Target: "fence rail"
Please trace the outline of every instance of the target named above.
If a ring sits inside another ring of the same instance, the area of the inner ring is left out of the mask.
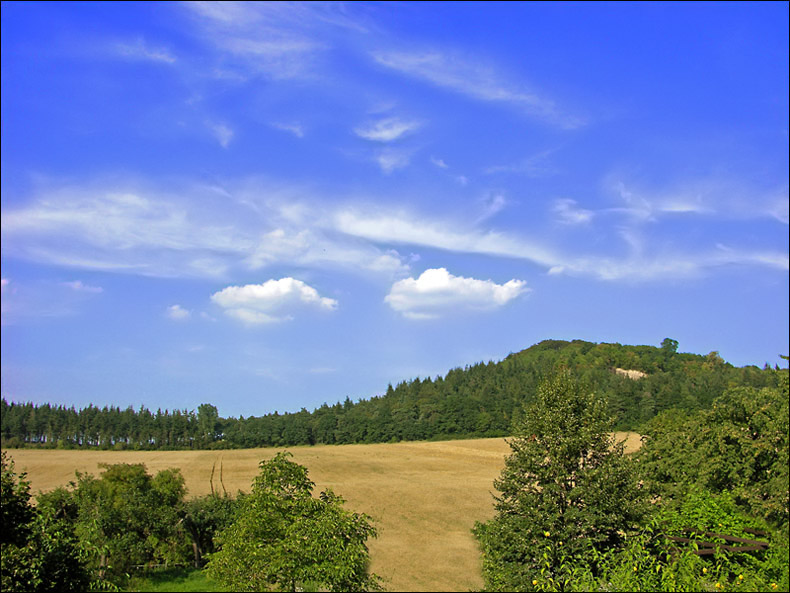
[[[720,533],[690,529],[685,529],[684,532],[693,535],[698,535],[710,538],[717,538],[725,541],[744,545],[729,545],[718,542],[695,539],[691,537],[672,536],[666,535],[667,539],[674,542],[688,544],[695,543],[698,549],[694,550],[693,553],[700,556],[714,555],[717,549],[726,551],[743,553],[764,551],[768,549],[769,545],[767,542],[763,541],[738,537]],[[750,529],[744,529],[745,532],[755,535],[764,537],[768,534],[758,530]]]

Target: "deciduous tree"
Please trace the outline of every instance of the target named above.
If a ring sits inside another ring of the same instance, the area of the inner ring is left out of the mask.
[[[592,548],[603,549],[619,543],[626,532],[637,527],[642,508],[638,479],[630,459],[624,456],[623,443],[613,442],[606,402],[574,380],[568,372],[559,372],[542,383],[532,404],[526,409],[516,437],[509,442],[512,452],[495,486],[501,494],[496,497],[496,516],[485,524],[478,523],[474,530],[483,551],[483,571],[487,589],[509,591],[532,590],[535,583],[556,578],[561,565],[586,554]],[[561,591],[563,583],[553,583]]]
[[[374,537],[376,532],[368,516],[343,509],[343,499],[329,490],[323,491],[317,499],[311,495],[315,484],[308,479],[306,468],[290,460],[290,453],[280,452],[272,460],[260,462],[260,472],[253,484],[252,493],[243,500],[235,522],[220,535],[221,550],[212,555],[207,568],[210,576],[232,591],[280,590],[285,591],[305,590],[358,591],[380,589],[379,577],[368,573],[369,556],[366,542],[369,537]]]

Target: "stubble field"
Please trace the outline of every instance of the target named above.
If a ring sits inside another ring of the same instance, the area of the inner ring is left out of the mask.
[[[384,577],[386,589],[397,591],[463,591],[482,588],[479,552],[471,532],[475,521],[483,521],[493,516],[493,481],[498,477],[510,448],[503,438],[436,442],[416,442],[389,444],[289,447],[295,461],[307,467],[318,492],[329,487],[346,499],[346,509],[369,514],[374,518],[380,537],[369,542],[372,571]],[[165,468],[180,467],[191,497],[210,493],[212,481],[215,491],[248,492],[260,461],[272,458],[279,448],[221,451],[71,451],[24,449],[7,451],[15,462],[17,472],[27,471],[32,492],[49,491],[74,479],[75,471],[100,474],[99,463],[144,463],[151,475]],[[635,433],[622,433],[617,436],[626,440],[627,451],[637,450],[640,440]]]

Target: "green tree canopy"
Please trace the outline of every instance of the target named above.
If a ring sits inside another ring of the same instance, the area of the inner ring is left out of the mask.
[[[57,516],[48,508],[35,509],[30,502],[29,485],[26,481],[24,473],[17,477],[13,461],[2,451],[1,468],[1,485],[2,529],[0,533],[0,555],[1,559],[0,582],[3,591],[86,591],[90,581],[88,573],[80,559],[78,544],[71,523]]]
[[[253,484],[252,493],[243,500],[235,522],[219,536],[222,547],[220,551],[212,555],[207,568],[210,576],[232,591],[256,591],[269,590],[292,591],[307,587],[333,591],[359,591],[380,589],[380,577],[368,573],[369,556],[366,541],[377,534],[368,516],[343,509],[344,500],[330,490],[322,491],[317,499],[311,495],[315,484],[308,479],[306,468],[290,460],[291,453],[281,451],[272,460],[260,462],[260,472]]]
[[[514,439],[509,442],[512,452],[495,486],[501,494],[496,497],[496,516],[485,524],[478,523],[474,530],[483,551],[483,571],[487,590],[521,591],[533,589],[533,581],[551,579],[553,571],[565,561],[585,555],[592,547],[601,550],[619,543],[625,534],[636,527],[642,513],[641,495],[635,471],[630,459],[624,456],[622,443],[616,443],[612,437],[606,402],[573,379],[566,370],[546,379],[538,388],[536,399],[526,409]]]
[[[184,480],[178,469],[162,470],[152,477],[143,464],[116,464],[107,466],[99,479],[87,474],[78,474],[78,481],[73,492],[77,533],[82,541],[92,569],[96,570],[100,578],[112,578],[128,572],[135,566],[182,563],[191,556],[191,548],[183,521],[185,513],[184,501],[185,491]]]
[[[682,498],[690,483],[715,493],[731,492],[740,506],[749,513],[760,516],[778,525],[786,525],[790,519],[790,503],[788,499],[788,468],[790,461],[788,454],[790,436],[788,402],[790,398],[788,387],[788,370],[777,370],[780,388],[733,387],[715,400],[711,409],[690,414],[668,411],[659,415],[647,425],[645,432],[647,438],[637,458],[644,467],[649,486],[663,498]]]

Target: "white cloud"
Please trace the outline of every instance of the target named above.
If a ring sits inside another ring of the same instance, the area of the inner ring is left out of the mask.
[[[10,280],[7,278],[0,278],[0,324],[5,325],[7,321],[6,317],[9,309],[9,298],[12,291]]]
[[[226,270],[226,257],[249,249],[250,243],[244,233],[231,232],[231,227],[217,224],[218,220],[224,219],[229,222],[229,212],[208,207],[208,196],[193,192],[193,200],[177,199],[162,192],[107,190],[90,187],[66,187],[44,192],[41,198],[23,207],[2,211],[2,247],[4,252],[30,260],[78,268],[125,272],[153,276],[184,276],[203,277],[222,276]]]
[[[177,321],[185,321],[191,317],[191,312],[183,308],[180,305],[176,304],[168,307],[166,311],[166,315],[171,319]]]
[[[371,273],[400,276],[408,272],[408,265],[395,251],[378,248],[369,242],[339,234],[321,224],[324,218],[332,215],[314,206],[321,201],[307,188],[250,182],[227,188],[181,185],[171,191],[155,188],[129,190],[116,183],[43,189],[36,198],[23,206],[1,211],[3,255],[53,265],[90,270],[100,270],[159,277],[227,278],[240,269],[246,271],[279,264],[339,269],[354,273]]]
[[[76,292],[95,293],[103,293],[103,288],[96,286],[87,285],[78,280],[74,281],[66,282],[61,283]]]
[[[416,130],[422,125],[419,122],[402,120],[396,117],[392,117],[383,119],[365,126],[358,127],[354,129],[355,134],[365,139],[380,142],[391,142],[400,138],[407,134]]]
[[[507,206],[508,202],[504,195],[499,192],[490,192],[482,199],[483,211],[477,222],[481,222],[490,218],[497,214]]]
[[[451,275],[445,268],[425,270],[417,279],[407,278],[394,283],[385,300],[392,308],[407,317],[415,319],[424,319],[435,318],[450,311],[488,310],[503,306],[528,290],[524,281],[514,279],[500,285],[490,280],[482,280]]]
[[[227,148],[234,137],[234,131],[224,123],[210,123],[209,126],[215,138],[223,148]]]
[[[409,165],[411,156],[411,153],[407,151],[396,149],[388,148],[379,152],[376,157],[376,161],[384,173],[389,174],[398,169],[403,168]]]
[[[292,319],[291,313],[300,309],[309,308],[327,311],[335,310],[338,305],[336,300],[321,296],[314,288],[297,279],[286,277],[278,280],[271,279],[261,284],[253,284],[241,286],[230,286],[213,294],[210,299],[225,310],[226,314],[251,325],[273,323]]]
[[[443,159],[437,158],[433,157],[430,157],[430,162],[436,166],[442,169],[448,169],[449,167]]]
[[[667,187],[645,187],[610,176],[605,182],[609,189],[620,198],[625,207],[621,210],[631,214],[634,218],[653,222],[666,215],[687,215],[691,214],[704,217],[738,220],[750,220],[762,218],[771,218],[788,225],[788,208],[790,203],[787,186],[776,188],[770,188],[750,186],[736,180],[724,177],[687,180]]]
[[[690,214],[662,213],[646,198],[623,187],[624,207],[588,210],[569,200],[553,203],[553,214],[568,223],[562,233],[546,236],[522,230],[496,231],[482,225],[507,203],[500,193],[491,193],[477,207],[478,218],[431,218],[403,210],[388,210],[379,199],[356,200],[354,205],[340,204],[310,187],[251,179],[224,188],[185,184],[169,189],[115,181],[62,187],[42,187],[24,205],[3,209],[0,219],[3,255],[50,265],[160,277],[206,278],[231,282],[234,277],[267,267],[281,265],[337,270],[392,280],[408,274],[410,261],[392,248],[400,244],[529,261],[552,273],[562,273],[608,280],[651,280],[692,276],[722,265],[762,266],[787,270],[787,253],[769,247],[745,249],[734,242],[726,253],[712,246],[728,238],[713,239],[709,247],[685,245],[662,220]],[[695,213],[692,220],[701,225],[711,214]],[[761,210],[748,216],[765,218],[770,215]],[[782,220],[779,206],[771,219]],[[612,237],[625,239],[620,242],[599,240]]]
[[[527,260],[545,268],[550,275],[567,274],[592,277],[608,281],[630,280],[635,281],[653,281],[668,278],[691,277],[700,274],[703,270],[728,265],[761,265],[784,270],[788,269],[788,254],[775,251],[745,251],[733,249],[729,252],[696,250],[690,253],[662,252],[653,246],[650,250],[642,246],[643,238],[630,227],[623,227],[620,231],[631,251],[621,255],[575,255],[556,250],[541,241],[532,241],[522,236],[481,230],[471,227],[453,227],[445,223],[421,219],[401,213],[381,213],[367,214],[347,209],[338,212],[333,221],[335,228],[346,233],[380,243],[399,243],[424,246],[456,252],[481,254]]]
[[[379,64],[407,75],[468,96],[478,100],[503,103],[513,105],[527,114],[552,124],[565,128],[577,128],[585,124],[582,119],[562,112],[548,99],[527,88],[523,83],[516,82],[501,74],[496,69],[477,60],[435,51],[392,51],[374,53],[373,57]]]
[[[344,3],[242,2],[191,2],[183,4],[191,13],[208,42],[218,50],[222,64],[222,75],[246,78],[261,74],[273,79],[309,78],[321,76],[320,57],[327,49],[332,47],[336,38],[348,35],[349,31],[363,32],[365,28],[358,20],[350,17]]]
[[[556,201],[553,209],[558,218],[561,223],[569,225],[575,225],[586,224],[590,222],[595,214],[592,211],[578,207],[576,201],[571,199],[561,199]]]
[[[538,244],[492,231],[481,231],[474,228],[452,228],[445,223],[428,221],[400,213],[381,213],[367,214],[349,209],[337,211],[333,221],[334,227],[343,232],[377,242],[390,242],[420,245],[457,252],[476,253],[530,260],[541,265],[552,266],[562,262],[562,258]]]
[[[350,270],[361,270],[397,276],[408,272],[408,267],[396,250],[382,251],[368,245],[328,238],[317,229],[290,230],[283,228],[277,228],[261,236],[245,261],[248,267],[254,270],[278,263],[285,262],[310,267],[339,267]]]
[[[135,60],[144,60],[169,64],[173,64],[177,61],[175,57],[165,49],[160,47],[154,47],[149,44],[142,38],[138,38],[137,40],[131,43],[116,43],[115,49],[119,55],[125,58]]]
[[[560,169],[551,163],[550,158],[558,149],[551,148],[529,156],[521,160],[514,164],[489,166],[483,170],[487,174],[508,173],[522,175],[531,178],[537,178],[553,176],[559,173]]]
[[[299,138],[303,138],[305,136],[305,132],[304,128],[301,124],[297,123],[286,123],[276,122],[269,125],[275,128],[289,133]]]

